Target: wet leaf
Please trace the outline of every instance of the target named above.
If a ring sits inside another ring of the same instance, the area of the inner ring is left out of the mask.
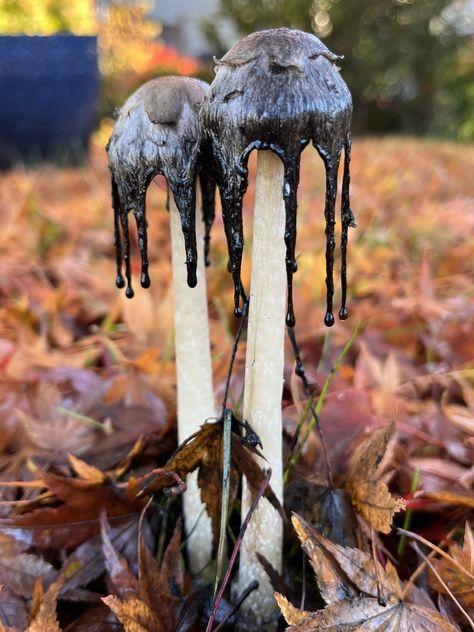
[[[404,509],[405,505],[403,499],[394,499],[390,493],[386,484],[376,477],[377,470],[383,458],[388,444],[394,433],[394,423],[379,429],[370,434],[368,438],[360,445],[351,458],[346,483],[346,488],[358,513],[375,529],[384,533],[389,533],[391,528],[394,513]]]

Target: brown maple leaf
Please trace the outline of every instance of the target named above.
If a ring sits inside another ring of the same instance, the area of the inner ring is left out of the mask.
[[[444,594],[448,594],[446,587],[451,591],[465,609],[469,610],[474,608],[474,537],[469,523],[466,522],[463,546],[455,544],[449,547],[449,551],[452,561],[445,557],[431,562],[435,569],[446,585],[445,587],[431,570],[429,578],[430,586],[437,591]]]
[[[169,472],[174,472],[182,479],[195,470],[199,468],[198,481],[201,492],[201,497],[206,506],[207,511],[212,521],[214,548],[218,542],[220,526],[223,461],[223,425],[222,421],[212,423],[208,422],[202,425],[199,431],[182,444],[163,467],[163,471],[144,487],[142,493],[148,494],[160,491],[170,486]],[[245,441],[243,437],[232,429],[231,435],[231,461],[230,490],[229,494],[230,502],[236,497],[239,479],[239,475],[245,475],[250,486],[256,492],[264,480],[264,472],[254,459],[254,455],[263,456],[257,449]],[[264,495],[277,510],[283,515],[283,509],[269,485]]]
[[[160,568],[144,543],[141,529],[139,533],[139,561],[138,578],[131,572],[125,559],[116,552],[109,538],[107,524],[104,514],[101,519],[104,556],[106,560],[106,566],[116,594],[103,598],[103,602],[114,612],[125,628],[125,632],[175,632],[179,629],[184,632],[193,624],[197,610],[193,606],[194,594],[184,596],[184,578],[180,559],[181,525],[179,521],[167,547]]]
[[[58,549],[74,547],[98,533],[100,513],[105,509],[110,517],[127,519],[132,515],[138,516],[144,505],[144,500],[135,498],[137,491],[132,480],[123,487],[119,487],[107,476],[102,476],[100,470],[91,467],[78,459],[72,459],[73,467],[81,471],[81,475],[89,478],[77,478],[42,472],[37,473],[38,479],[50,492],[47,500],[50,506],[44,506],[39,500],[36,506],[28,505],[28,512],[13,517],[0,520],[0,525],[4,528],[24,531],[23,539],[27,539],[29,543],[37,546]]]
[[[377,478],[377,471],[385,453],[388,444],[394,432],[394,424],[392,423],[385,427],[375,430],[355,451],[351,458],[345,487],[350,495],[355,509],[366,522],[375,529],[384,533],[390,533],[394,513],[405,508],[405,503],[403,499],[394,499],[390,493],[386,484]]]
[[[385,568],[368,554],[356,549],[335,544],[320,535],[302,519],[294,513],[292,521],[303,548],[310,558],[321,594],[327,605],[324,609],[313,612],[301,610],[295,607],[280,593],[274,594],[291,632],[315,632],[319,630],[331,630],[331,632],[382,632],[388,630],[407,632],[414,630],[428,630],[432,632],[456,632],[455,628],[436,610],[403,601],[400,581],[393,565],[388,560]]]

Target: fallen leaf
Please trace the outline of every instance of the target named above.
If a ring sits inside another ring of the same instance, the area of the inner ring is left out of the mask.
[[[376,473],[383,458],[389,442],[394,432],[394,423],[371,433],[367,439],[358,447],[351,458],[346,481],[346,488],[357,511],[366,522],[375,529],[384,533],[390,533],[394,513],[405,509],[405,503],[403,499],[394,499],[390,493],[386,484],[382,481],[376,478]]]
[[[30,553],[23,552],[28,546],[4,534],[0,534],[0,582],[18,595],[30,599],[33,593],[36,579],[40,578],[45,581],[54,579],[57,573],[53,566],[40,557]]]
[[[139,599],[135,598],[125,601],[123,601],[112,595],[103,598],[103,602],[114,612],[125,628],[125,632],[160,632],[164,629],[161,624],[159,619],[155,616],[148,605]]]
[[[319,630],[330,630],[334,632],[381,632],[387,630],[397,630],[397,632],[411,632],[415,630],[429,630],[433,632],[456,632],[456,628],[435,610],[403,601],[400,582],[395,569],[391,563],[387,562],[385,569],[369,555],[357,549],[336,545],[320,535],[302,519],[294,513],[292,521],[303,547],[310,555],[323,598],[328,605],[324,609],[313,612],[303,611],[290,604],[284,596],[276,593],[275,597],[292,632],[315,632]],[[325,576],[329,578],[328,586],[324,584]],[[324,564],[322,554],[326,559]],[[382,594],[377,594],[381,588]]]
[[[57,618],[56,610],[57,606],[57,596],[67,576],[63,574],[58,579],[53,582],[44,595],[38,609],[25,632],[45,632],[46,630],[49,632],[61,632]]]
[[[170,472],[175,472],[183,481],[187,474],[199,468],[198,480],[203,500],[206,504],[207,511],[212,520],[213,538],[213,545],[217,548],[220,526],[220,513],[222,473],[223,466],[222,441],[222,431],[223,425],[221,421],[212,423],[208,422],[202,425],[199,431],[187,441],[183,443],[165,465],[162,472],[143,488],[142,493],[147,494],[154,493],[170,487]],[[245,442],[242,436],[236,433],[233,428],[231,435],[231,482],[229,495],[231,499],[236,498],[238,483],[238,476],[243,474],[246,478],[251,488],[256,492],[264,479],[264,473],[255,460],[254,455],[262,456],[257,449]],[[277,511],[283,514],[282,508],[277,498],[268,485],[264,494]]]
[[[390,603],[385,606],[379,604],[376,598],[361,597],[353,599],[347,599],[328,606],[324,610],[316,611],[303,618],[296,608],[286,610],[285,620],[291,625],[287,630],[294,632],[313,632],[327,630],[334,632],[384,632],[389,629],[399,632],[412,632],[416,630],[428,630],[432,632],[457,632],[456,628],[452,625],[440,614],[433,610],[411,604],[397,603]],[[276,595],[277,601],[281,602],[281,595]]]
[[[76,457],[72,454],[68,454],[68,459],[72,468],[77,475],[84,480],[97,485],[104,483],[106,479],[105,473],[101,470],[95,467],[88,464],[84,461]]]
[[[463,546],[454,544],[449,547],[449,555],[453,558],[453,562],[446,558],[432,560],[433,565],[449,589],[460,602],[463,607],[468,610],[474,608],[474,538],[470,525],[466,522]],[[444,594],[449,593],[431,570],[429,577],[430,586],[437,591]]]

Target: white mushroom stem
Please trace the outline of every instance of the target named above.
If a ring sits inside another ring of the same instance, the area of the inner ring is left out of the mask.
[[[197,275],[198,282],[196,288],[190,288],[187,283],[186,256],[179,212],[170,192],[170,223],[172,250],[172,262],[177,390],[178,441],[180,443],[197,431],[202,423],[210,417],[215,417],[210,350],[208,311],[205,274],[202,251],[198,258]],[[200,498],[200,492],[197,482],[197,471],[186,477],[187,490],[183,496],[183,510],[189,562],[192,574],[200,573],[210,560],[212,553],[212,534],[211,521]],[[198,247],[203,244],[202,222],[197,206],[196,235]]]
[[[282,421],[281,406],[283,382],[286,291],[285,245],[284,241],[285,219],[285,209],[283,199],[283,164],[276,154],[270,151],[258,151],[257,158],[256,192],[253,231],[252,263],[244,390],[244,417],[260,437],[267,462],[261,461],[262,467],[270,467],[272,471],[270,484],[278,499],[283,503],[282,456]],[[260,587],[244,601],[244,609],[259,619],[259,624],[270,616],[276,607],[272,588],[267,575],[255,555],[256,551],[264,555],[277,571],[281,571],[282,541],[283,527],[281,517],[266,499],[262,498],[244,536],[240,554],[239,589],[243,590],[252,580],[257,579]],[[242,501],[242,518],[247,514],[252,502],[251,493],[244,479]]]

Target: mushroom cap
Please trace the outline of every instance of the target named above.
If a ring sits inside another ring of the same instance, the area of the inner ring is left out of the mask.
[[[256,32],[242,39],[227,52],[222,59],[216,61],[216,76],[211,86],[211,90],[202,110],[203,122],[222,139],[231,138],[235,134],[234,129],[238,127],[238,135],[246,139],[248,145],[260,140],[260,148],[284,149],[291,145],[292,138],[311,140],[323,146],[333,142],[335,132],[338,142],[348,134],[352,111],[352,101],[350,93],[335,64],[341,58],[333,54],[315,35],[292,29],[281,28]]]
[[[126,173],[135,173],[138,178],[162,173],[168,180],[181,178],[191,160],[199,136],[198,113],[209,86],[204,82],[193,78],[172,76],[156,78],[146,83],[133,93],[121,108],[107,148],[110,167],[127,180]]]

